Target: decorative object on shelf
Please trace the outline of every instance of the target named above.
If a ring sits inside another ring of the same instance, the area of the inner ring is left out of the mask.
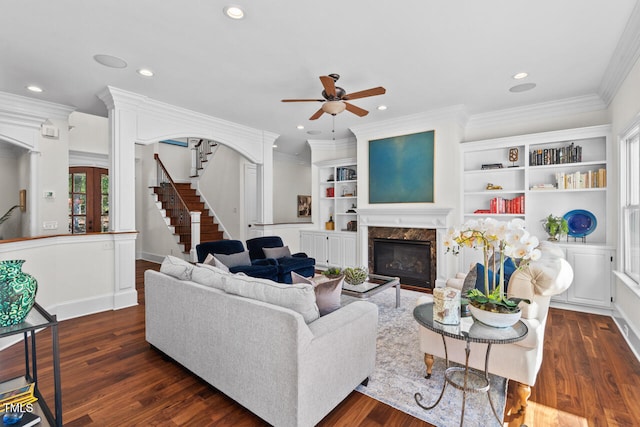
[[[499,185],[495,185],[491,183],[488,183],[486,187],[486,190],[502,190],[503,188],[503,187]]]
[[[363,267],[349,267],[345,268],[343,272],[345,276],[345,282],[351,285],[359,285],[365,282],[368,274],[368,270]]]
[[[321,273],[327,278],[332,279],[340,277],[343,273],[341,268],[337,267],[330,267],[325,270]]]
[[[347,226],[346,231],[357,231],[357,220],[347,221]]]
[[[435,131],[429,131],[369,141],[369,204],[388,203],[434,203],[434,161]]]
[[[471,312],[474,316],[473,307],[496,314],[507,314],[505,321],[494,321],[495,316],[490,316],[483,319],[473,316],[478,320],[490,326],[501,327],[511,326],[519,320],[521,312],[518,306],[520,302],[530,303],[529,300],[518,298],[506,298],[504,282],[505,256],[521,260],[520,266],[526,265],[529,260],[538,260],[541,256],[541,251],[537,248],[539,241],[524,228],[524,221],[518,218],[508,222],[498,221],[492,218],[476,220],[470,220],[458,228],[453,227],[448,230],[443,243],[449,253],[459,254],[460,247],[478,248],[483,250],[484,268],[484,292],[474,288],[468,291],[466,297],[469,301]],[[489,281],[489,257],[493,256],[495,265],[495,257],[499,256],[499,283],[496,285],[496,275],[492,273],[492,282]]]
[[[351,208],[346,211],[346,213],[354,213],[354,214],[358,212],[356,212],[357,206],[354,204],[352,204]]]
[[[543,228],[547,232],[549,236],[548,241],[557,241],[564,236],[566,236],[569,231],[567,220],[564,218],[550,214],[542,220],[541,220]]]
[[[329,178],[328,176],[327,182],[333,182],[335,181],[334,176],[332,173],[330,176],[329,174]]]
[[[568,230],[567,234],[571,237],[580,238],[585,241],[586,236],[592,233],[597,228],[597,221],[594,214],[587,210],[579,209],[567,212],[563,217],[567,222]]]
[[[481,166],[481,170],[500,169],[501,169],[504,167],[502,163],[495,163],[491,164],[482,164]]]
[[[297,195],[297,217],[311,217],[311,196],[307,195]]]
[[[519,151],[517,147],[514,147],[509,149],[508,155],[509,161],[513,164],[509,167],[516,167],[518,166],[514,163],[518,161],[519,157]]]
[[[328,230],[334,230],[335,228],[335,224],[333,220],[332,215],[330,215],[330,219],[325,224],[325,229]]]
[[[335,194],[335,189],[332,187],[326,189],[326,197],[331,198],[333,198]]]
[[[35,303],[35,298],[37,291],[37,282],[35,278],[29,274],[22,271],[22,265],[26,260],[6,260],[0,262],[0,326],[9,326],[22,323]]]

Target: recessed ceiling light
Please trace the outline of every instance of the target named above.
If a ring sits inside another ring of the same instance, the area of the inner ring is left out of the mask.
[[[272,148],[276,148],[279,146],[277,144],[273,144],[272,147]]]
[[[513,79],[522,79],[528,76],[528,73],[524,72],[520,72],[514,75],[513,74]]]
[[[382,111],[387,109],[387,106],[385,105],[379,105],[377,108],[377,109]]]
[[[127,68],[127,62],[120,58],[110,55],[102,54],[98,54],[93,57],[95,61],[107,67],[114,68]]]
[[[150,70],[145,68],[142,68],[137,70],[137,73],[145,77],[152,77],[154,74],[154,72]]]
[[[223,9],[226,16],[232,19],[239,20],[244,18],[244,11],[238,6],[234,5],[231,5],[227,6]]]
[[[26,87],[29,91],[36,93],[42,93],[43,91],[43,89],[38,86],[32,85],[30,85]]]
[[[524,83],[526,84],[522,84],[514,86],[509,89],[510,92],[514,92],[515,93],[527,91],[532,89],[536,87],[536,83]]]
[[[303,125],[299,125],[298,124],[297,129],[302,130],[304,129],[304,126]]]

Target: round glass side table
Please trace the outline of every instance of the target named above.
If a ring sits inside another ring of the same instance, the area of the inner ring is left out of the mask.
[[[445,379],[441,393],[435,403],[428,405],[422,404],[423,396],[419,393],[415,393],[414,397],[418,405],[425,410],[429,410],[439,405],[448,384],[463,392],[462,408],[460,422],[460,426],[463,426],[466,398],[467,393],[487,392],[490,406],[497,421],[502,425],[502,421],[498,415],[491,399],[488,368],[491,346],[495,344],[506,344],[513,343],[523,340],[528,333],[528,327],[520,320],[515,325],[505,328],[497,328],[488,326],[470,317],[461,319],[460,325],[443,325],[433,319],[433,302],[415,306],[413,313],[415,320],[422,326],[441,335],[444,345],[446,366]],[[448,358],[446,337],[465,341],[465,367],[450,367]],[[470,346],[471,342],[487,344],[485,356],[484,372],[479,372],[469,367]]]

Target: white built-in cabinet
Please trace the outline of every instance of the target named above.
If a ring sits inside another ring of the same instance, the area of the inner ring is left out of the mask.
[[[334,160],[318,162],[314,164],[317,175],[314,180],[314,184],[319,188],[311,209],[317,210],[314,218],[318,226],[317,230],[301,230],[300,235],[301,250],[316,259],[316,264],[321,267],[334,266],[341,267],[356,266],[357,236],[356,226],[357,218],[357,163],[355,158]],[[333,219],[334,230],[326,230],[326,223]]]
[[[611,278],[615,250],[607,231],[607,221],[615,214],[607,200],[608,196],[606,178],[611,150],[610,125],[589,127],[461,143],[462,182],[463,186],[461,193],[462,222],[475,218],[493,217],[505,221],[515,218],[523,218],[529,231],[543,241],[548,237],[542,226],[542,221],[547,215],[563,216],[568,212],[578,208],[592,212],[597,221],[597,227],[584,240],[570,238],[559,243],[574,271],[574,281],[566,292],[551,299],[563,306],[585,310],[610,309],[612,305]],[[476,261],[477,254],[465,254],[463,266]],[[504,207],[497,210],[491,206]],[[488,189],[490,183],[494,189]]]

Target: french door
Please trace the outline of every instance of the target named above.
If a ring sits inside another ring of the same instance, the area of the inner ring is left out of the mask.
[[[109,178],[107,169],[90,167],[69,167],[69,232],[73,234],[78,234],[94,232],[104,232],[108,231],[109,212],[108,199]]]

